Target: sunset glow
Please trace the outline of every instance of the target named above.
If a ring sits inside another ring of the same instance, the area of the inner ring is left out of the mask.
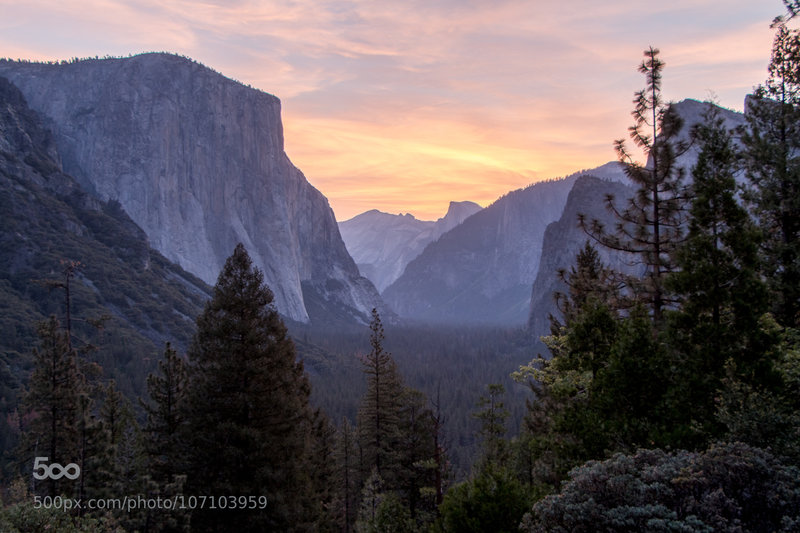
[[[645,47],[658,46],[666,63],[663,91],[670,100],[715,98],[722,106],[742,110],[745,95],[765,79],[773,33],[769,22],[784,10],[781,0],[733,0],[724,4],[711,0],[674,0],[654,9],[630,0],[555,2],[520,0],[478,2],[457,0],[392,2],[369,0],[332,1],[178,0],[0,0],[0,56],[40,60],[167,51],[186,55],[230,77],[278,96],[282,100],[286,151],[294,163],[329,200],[340,221],[372,208],[431,220],[443,215],[450,200],[472,200],[485,206],[508,191],[539,180],[561,176],[614,159],[613,140],[626,135],[633,92],[644,84],[636,69]]]

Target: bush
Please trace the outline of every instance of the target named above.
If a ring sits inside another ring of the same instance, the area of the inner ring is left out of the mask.
[[[508,469],[495,465],[491,465],[472,479],[454,486],[448,491],[440,508],[441,516],[441,529],[449,533],[477,533],[489,531],[500,533],[517,531],[519,522],[530,502],[528,491],[513,475]]]
[[[538,502],[522,521],[521,530],[529,532],[638,531],[702,532],[737,531],[763,532],[772,531],[797,531],[800,526],[800,469],[783,464],[769,452],[740,443],[714,445],[703,453],[681,451],[670,453],[660,450],[641,450],[633,455],[618,454],[603,462],[593,461],[573,470],[560,493],[549,496]]]

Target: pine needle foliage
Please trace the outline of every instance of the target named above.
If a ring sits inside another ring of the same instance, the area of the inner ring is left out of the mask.
[[[747,102],[748,128],[743,132],[742,139],[746,149],[746,171],[751,186],[745,196],[763,233],[762,250],[765,259],[763,263],[764,273],[769,280],[776,318],[784,326],[795,327],[800,324],[800,31],[790,29],[784,24],[779,24],[774,41],[768,79]]]
[[[183,441],[186,437],[185,426],[185,401],[187,381],[185,362],[177,353],[170,343],[167,342],[162,360],[158,364],[159,373],[148,376],[147,381],[148,392],[151,403],[141,402],[146,415],[146,421],[144,429],[146,450],[151,476],[156,483],[173,483],[177,475],[185,470],[183,455]]]
[[[273,304],[273,293],[263,284],[263,275],[253,264],[243,245],[239,244],[226,262],[214,288],[213,297],[197,321],[198,330],[189,352],[189,391],[187,397],[188,427],[191,435],[190,460],[187,483],[191,493],[219,496],[265,496],[269,502],[265,509],[241,509],[234,513],[218,510],[197,511],[192,517],[192,528],[198,531],[236,530],[241,531],[293,531],[306,529],[311,485],[305,474],[312,428],[312,414],[308,402],[310,387],[302,362],[297,361],[294,345]]]
[[[725,375],[726,361],[734,364],[742,376],[749,376],[748,382],[763,384],[771,372],[767,354],[770,349],[770,341],[759,326],[759,317],[769,309],[766,287],[759,274],[760,262],[758,251],[760,233],[747,212],[738,202],[735,176],[739,170],[739,159],[731,133],[726,130],[715,106],[709,105],[704,122],[692,132],[699,150],[696,166],[692,168],[693,180],[689,223],[685,242],[677,249],[674,258],[679,270],[671,275],[667,284],[679,298],[680,308],[671,313],[671,343],[681,355],[679,370],[682,376],[675,382],[686,384],[675,400],[684,405],[685,412],[693,413],[694,426],[705,440],[719,431],[714,428],[715,397]]]
[[[628,177],[638,188],[626,209],[617,209],[612,195],[606,196],[606,206],[618,221],[614,230],[609,230],[598,220],[587,221],[584,215],[579,216],[580,226],[602,246],[632,255],[632,264],[643,267],[643,278],[627,277],[627,285],[636,300],[649,306],[655,323],[661,322],[663,308],[669,303],[663,284],[665,275],[674,268],[669,256],[681,241],[685,198],[683,183],[684,172],[676,160],[687,148],[686,143],[677,139],[682,125],[682,120],[671,106],[663,101],[661,86],[664,63],[659,57],[659,50],[651,47],[643,53],[645,57],[638,70],[646,77],[646,88],[635,93],[633,111],[634,125],[629,128],[629,135],[634,144],[646,157],[646,163],[638,163],[623,138],[615,142],[615,149]]]
[[[26,460],[26,472],[36,457],[48,457],[48,464],[57,463],[63,465],[78,462],[80,434],[79,425],[81,397],[86,394],[86,382],[78,367],[77,354],[70,344],[68,331],[62,329],[54,315],[38,326],[40,346],[34,350],[34,368],[23,404],[32,416],[20,456]],[[53,496],[67,490],[71,491],[75,483],[65,479],[58,480],[48,479],[37,483],[36,492],[45,495]]]
[[[402,406],[403,386],[402,380],[391,354],[383,349],[385,334],[378,310],[373,309],[370,326],[370,352],[362,358],[362,366],[368,382],[367,390],[362,400],[358,415],[358,426],[360,437],[360,445],[363,453],[362,468],[363,479],[367,478],[373,470],[380,477],[387,481],[392,474],[386,470],[391,468],[394,461],[393,445],[398,438]]]

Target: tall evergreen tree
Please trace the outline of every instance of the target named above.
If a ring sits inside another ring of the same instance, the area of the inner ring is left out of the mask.
[[[93,466],[91,474],[93,496],[111,496],[116,493],[121,493],[123,488],[125,472],[130,465],[123,465],[120,461],[118,455],[120,446],[123,442],[128,430],[133,424],[133,414],[128,401],[116,387],[116,381],[112,380],[105,386],[98,386],[101,402],[97,414],[96,421],[99,434],[91,453],[91,459]]]
[[[555,292],[554,298],[562,315],[563,322],[556,317],[551,316],[551,330],[555,335],[562,326],[570,324],[581,312],[584,307],[591,300],[610,306],[618,305],[620,285],[613,272],[603,264],[596,249],[587,241],[576,257],[576,264],[568,270],[562,269],[558,271],[559,278],[567,287],[567,293]]]
[[[432,431],[433,457],[431,462],[431,466],[434,470],[433,483],[433,493],[434,501],[437,507],[442,503],[445,489],[450,473],[450,467],[447,457],[447,449],[444,432],[445,417],[441,405],[440,387],[437,386],[437,391],[436,400],[432,402],[433,409],[431,414],[432,418]]]
[[[371,350],[362,360],[363,370],[367,377],[367,390],[362,400],[358,415],[358,427],[363,458],[362,465],[362,479],[367,479],[373,469],[383,481],[391,484],[395,464],[394,445],[398,438],[403,384],[395,363],[390,353],[383,349],[384,329],[378,312],[373,308],[372,313],[370,344]]]
[[[187,481],[190,493],[219,496],[266,496],[269,505],[262,509],[241,509],[234,513],[221,510],[197,510],[192,517],[192,528],[198,531],[236,530],[241,531],[293,531],[307,529],[310,485],[302,471],[307,465],[312,416],[308,402],[310,387],[302,363],[296,360],[295,348],[274,306],[272,293],[263,283],[263,274],[254,267],[243,245],[239,244],[225,265],[214,288],[213,297],[197,321],[198,329],[189,351],[189,384],[186,401],[191,450]]]
[[[40,346],[34,350],[34,367],[24,405],[34,415],[24,443],[26,450],[21,455],[32,462],[25,469],[30,468],[35,457],[47,457],[47,464],[57,463],[63,466],[72,463],[79,464],[80,432],[80,397],[86,393],[85,381],[78,368],[77,356],[69,341],[68,332],[62,330],[58,320],[53,316],[48,320],[39,325]],[[75,482],[66,478],[55,480],[51,478],[37,482],[37,493],[53,496],[62,493],[73,495]]]
[[[103,402],[99,410],[100,419],[107,434],[107,440],[111,448],[114,455],[118,454],[118,449],[126,437],[127,430],[134,425],[134,416],[132,407],[127,399],[118,389],[114,380],[110,380],[108,384],[103,388]]]
[[[158,364],[158,374],[150,374],[147,379],[147,389],[150,402],[139,400],[146,416],[143,432],[144,450],[148,472],[148,486],[144,490],[154,495],[170,497],[183,492],[185,481],[187,442],[185,401],[187,383],[186,364],[168,342],[162,359]],[[146,518],[148,529],[158,532],[182,531],[188,528],[188,515],[184,510],[151,511]]]
[[[629,129],[634,144],[643,151],[647,159],[645,164],[636,162],[623,139],[616,141],[615,147],[626,174],[639,188],[626,209],[618,210],[611,195],[605,199],[607,206],[619,222],[611,233],[597,219],[589,222],[582,215],[579,220],[585,231],[604,247],[634,255],[634,263],[645,268],[644,279],[629,277],[628,284],[636,298],[650,308],[654,321],[660,324],[664,308],[669,302],[664,286],[664,277],[674,268],[669,257],[681,240],[681,230],[685,200],[682,182],[684,171],[677,163],[677,158],[687,147],[677,139],[683,122],[671,106],[663,101],[661,91],[663,63],[658,56],[660,51],[651,47],[643,53],[645,58],[638,70],[646,76],[646,88],[635,93],[633,115],[635,122]]]
[[[152,403],[140,402],[146,414],[146,421],[144,429],[146,450],[151,476],[158,483],[173,483],[176,475],[185,470],[183,440],[187,438],[185,430],[185,400],[187,379],[184,361],[167,342],[163,358],[158,364],[159,374],[151,374],[147,379],[148,394]]]
[[[586,414],[595,417],[594,427],[602,430],[608,440],[607,446],[616,450],[628,450],[642,447],[675,446],[674,429],[685,414],[671,411],[667,402],[671,384],[672,362],[671,357],[645,308],[639,305],[630,311],[630,315],[620,319],[606,362],[600,368],[592,381],[588,396],[590,408]],[[584,430],[588,442],[599,443]],[[594,449],[593,458],[598,458],[599,447]]]
[[[78,498],[82,500],[89,498],[98,498],[108,496],[107,488],[109,468],[113,466],[109,451],[107,434],[101,422],[96,416],[95,401],[86,390],[79,396],[78,431],[78,463],[81,468],[81,475],[79,479]],[[81,514],[86,513],[86,507],[81,507]]]
[[[99,476],[94,476],[99,482],[93,493],[110,497],[122,494],[142,494],[147,491],[149,483],[139,425],[136,421],[131,403],[116,387],[115,381],[111,380],[102,390],[102,403],[99,410],[99,424],[101,435],[99,450],[93,454],[95,459],[102,458],[103,465],[102,470],[104,480]],[[129,531],[140,530],[148,524],[148,516],[153,513],[145,507],[130,511],[115,510],[113,513],[124,529]],[[151,527],[154,532],[158,529]]]
[[[375,469],[374,469],[366,480],[362,489],[358,518],[354,526],[354,530],[358,533],[377,533],[375,525],[381,503],[386,497],[384,482],[381,477]]]
[[[769,341],[759,324],[759,317],[769,309],[766,288],[760,278],[758,250],[759,233],[746,211],[737,201],[735,175],[739,168],[739,159],[730,134],[725,128],[716,108],[710,105],[703,123],[693,133],[700,152],[693,170],[693,196],[686,240],[676,251],[674,259],[679,268],[670,278],[669,285],[680,298],[680,309],[671,315],[674,326],[672,343],[683,356],[680,367],[681,378],[677,380],[685,385],[674,398],[693,414],[694,427],[701,432],[700,438],[707,439],[714,433],[713,424],[717,392],[725,373],[726,362],[734,363],[740,375],[759,376],[762,383],[770,372],[765,353],[769,347]],[[694,444],[705,446],[706,442],[702,441]]]
[[[506,421],[510,414],[504,403],[505,387],[501,384],[495,383],[487,385],[487,394],[480,397],[478,401],[479,410],[472,415],[481,422],[481,427],[478,433],[483,443],[483,463],[492,463],[503,464],[507,462],[509,452],[505,438],[506,430]]]
[[[778,27],[773,47],[768,79],[748,101],[746,116],[749,127],[741,138],[746,148],[747,173],[751,186],[746,197],[764,234],[762,248],[765,258],[763,265],[770,284],[775,315],[782,325],[795,327],[800,323],[800,32],[780,23]]]
[[[423,393],[407,386],[402,394],[398,436],[395,447],[397,465],[396,486],[412,518],[417,518],[420,513],[431,513],[435,510],[434,499],[430,497],[423,497],[423,493],[435,486],[436,465],[434,461],[436,451],[434,442],[435,424],[432,411],[427,407],[427,399]]]
[[[476,533],[484,531],[503,532],[516,531],[520,521],[531,503],[529,491],[517,478],[508,464],[510,459],[508,443],[503,439],[506,432],[505,421],[510,415],[502,400],[505,390],[501,384],[489,384],[487,388],[487,394],[480,397],[474,417],[481,421],[480,435],[483,439],[483,451],[477,467],[468,480],[455,485],[448,491],[440,508],[441,516],[438,521],[441,530],[451,532]]]
[[[329,532],[333,533],[341,530],[337,523],[338,522],[336,497],[338,493],[336,485],[337,470],[336,455],[336,430],[322,410],[316,409],[313,415],[313,422],[309,454],[308,474],[310,478],[310,484],[309,493],[313,496],[311,500],[310,517],[314,531],[321,533]]]
[[[610,439],[609,433],[597,415],[594,400],[594,381],[598,374],[609,365],[614,347],[620,336],[621,324],[617,311],[619,285],[615,275],[603,265],[595,248],[588,241],[577,255],[574,266],[558,273],[568,289],[566,293],[556,293],[556,299],[563,316],[563,322],[551,316],[551,335],[542,339],[550,351],[551,358],[538,357],[511,375],[516,381],[528,383],[535,397],[527,401],[527,411],[524,421],[524,431],[519,450],[525,471],[522,477],[533,488],[544,490],[557,485],[571,468],[602,453],[608,447]]]
[[[340,530],[349,533],[352,529],[358,515],[359,493],[361,482],[357,431],[345,417],[343,421],[337,436],[336,459],[339,474],[337,481],[338,496],[336,500],[339,511],[338,523],[341,525]]]
[[[365,498],[373,498],[372,502],[376,505],[387,495],[390,507],[399,501],[404,508],[403,515],[419,522],[424,522],[430,518],[434,509],[434,497],[424,497],[436,483],[436,469],[435,420],[424,395],[415,389],[404,386],[392,355],[383,349],[384,330],[377,310],[373,309],[370,327],[370,353],[362,358],[363,370],[367,378],[367,390],[363,396],[358,415],[358,425],[361,471],[361,479],[373,481],[371,487],[365,482],[362,492],[362,506]],[[367,505],[370,511],[368,520],[361,514],[359,521],[362,525],[367,522],[374,525],[376,508]],[[385,494],[374,493],[377,481]]]

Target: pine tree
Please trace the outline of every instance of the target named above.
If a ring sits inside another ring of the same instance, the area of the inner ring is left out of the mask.
[[[371,473],[367,478],[362,489],[360,500],[360,506],[356,523],[353,530],[358,533],[376,533],[374,526],[380,504],[385,497],[385,483],[375,468]]]
[[[144,450],[148,470],[145,491],[152,496],[170,498],[184,491],[186,467],[187,441],[185,401],[187,378],[184,359],[167,342],[162,360],[158,364],[159,373],[149,375],[147,379],[148,395],[151,403],[140,401],[146,415],[145,425],[143,429]],[[183,531],[188,528],[188,513],[184,510],[154,510],[149,512],[146,518],[148,530],[159,532],[172,532]]]
[[[556,335],[562,326],[571,323],[587,304],[592,300],[611,306],[617,305],[621,288],[618,281],[614,279],[614,273],[603,264],[596,249],[587,241],[576,257],[576,264],[568,270],[562,269],[558,271],[559,279],[569,288],[567,293],[558,292],[554,293],[554,298],[562,315],[564,324],[554,316],[550,316],[551,324],[551,331]]]
[[[156,483],[165,484],[173,483],[177,474],[185,471],[183,441],[187,436],[185,430],[185,400],[187,379],[184,361],[167,342],[163,358],[158,364],[159,374],[151,374],[147,379],[148,394],[152,403],[140,402],[146,414],[146,423],[144,429],[146,448],[151,476]]]
[[[108,435],[107,438],[112,447],[116,448],[123,440],[126,430],[133,423],[133,413],[129,402],[117,388],[114,380],[111,379],[103,391],[104,400],[99,412],[101,420]]]
[[[737,201],[735,176],[739,169],[739,159],[730,134],[725,128],[716,108],[709,104],[704,123],[695,130],[693,135],[700,151],[693,170],[692,200],[686,241],[676,250],[674,260],[680,269],[669,278],[669,284],[680,300],[680,309],[672,314],[673,332],[672,343],[683,356],[680,367],[681,377],[675,381],[681,392],[674,397],[686,412],[691,412],[695,429],[701,431],[699,437],[708,438],[708,432],[714,433],[713,424],[717,393],[725,373],[726,361],[736,365],[740,372],[764,379],[769,373],[769,363],[763,358],[769,342],[759,327],[759,317],[769,309],[766,288],[760,278],[758,250],[759,233],[746,211]],[[705,446],[705,441],[694,444]]]
[[[471,479],[455,485],[448,491],[440,508],[441,516],[438,521],[439,529],[433,530],[462,533],[477,533],[481,532],[508,533],[516,532],[523,517],[533,504],[527,489],[520,483],[509,469],[501,465],[493,465]]]
[[[57,463],[63,466],[72,463],[79,464],[80,432],[80,400],[86,389],[84,379],[78,368],[76,351],[70,345],[67,331],[62,330],[57,319],[52,315],[49,320],[39,325],[40,348],[34,349],[34,368],[24,402],[25,408],[34,414],[26,441],[26,450],[22,455],[33,462],[34,457],[47,457],[47,464]],[[37,483],[37,493],[53,496],[62,493],[73,495],[75,482],[66,478],[55,480],[51,478]]]
[[[443,531],[468,532],[491,531],[500,533],[515,531],[525,512],[531,504],[529,492],[516,477],[509,466],[509,448],[505,438],[505,420],[510,416],[501,399],[505,391],[501,384],[489,384],[487,388],[487,395],[481,397],[478,403],[478,411],[473,415],[481,421],[480,435],[483,439],[483,455],[476,470],[468,480],[454,486],[448,491],[440,508],[441,516],[437,524]]]
[[[83,391],[79,398],[78,429],[78,463],[81,468],[81,475],[79,479],[78,498],[82,500],[89,498],[98,498],[108,496],[107,485],[109,477],[108,472],[113,465],[109,452],[107,434],[100,420],[96,417],[95,402],[88,391]],[[81,507],[82,516],[87,511],[86,507]]]
[[[297,361],[294,346],[273,304],[273,294],[263,283],[263,274],[254,267],[244,247],[240,243],[225,265],[214,288],[213,297],[197,321],[198,330],[189,351],[187,407],[191,449],[187,483],[190,493],[214,496],[266,496],[269,503],[265,509],[239,510],[235,513],[208,509],[195,512],[192,517],[192,529],[199,531],[217,531],[222,529],[242,531],[294,531],[308,528],[309,482],[303,471],[307,464],[312,415],[308,402],[310,387],[302,363]]]
[[[588,447],[595,458],[599,459],[598,452],[602,453],[600,446],[605,438],[607,447],[620,451],[642,447],[675,446],[673,429],[686,414],[671,411],[667,402],[673,372],[671,355],[644,307],[638,306],[631,310],[630,315],[619,320],[613,343],[610,347],[606,362],[602,365],[592,380],[589,392],[589,409],[587,414],[595,419],[591,425],[586,423],[586,428],[580,428],[585,441],[594,445]],[[597,439],[585,430],[593,427],[602,438]]]
[[[401,398],[400,418],[395,451],[397,464],[396,487],[401,497],[401,501],[406,505],[409,515],[414,519],[433,512],[435,508],[433,498],[423,499],[422,495],[425,489],[434,486],[436,473],[434,459],[436,450],[434,440],[435,431],[433,414],[427,406],[427,399],[423,393],[410,387],[406,387]]]
[[[116,387],[115,381],[111,380],[102,390],[103,397],[99,412],[99,426],[102,434],[100,451],[93,453],[95,459],[102,458],[105,464],[102,470],[105,475],[100,490],[95,489],[94,494],[112,497],[122,494],[144,494],[148,488],[147,472],[139,425],[136,421],[131,403]],[[127,531],[140,530],[148,523],[149,510],[145,507],[132,510],[115,510],[114,514],[119,522]],[[152,526],[150,530],[157,531]]]
[[[764,234],[762,248],[765,259],[763,264],[771,289],[775,315],[782,326],[793,327],[800,324],[800,184],[800,68],[800,32],[787,28],[785,24],[779,24],[773,47],[768,80],[748,101],[746,116],[749,128],[743,133],[742,140],[746,148],[746,168],[751,187],[746,197]]]
[[[521,478],[534,490],[545,490],[560,483],[570,469],[590,459],[600,459],[608,452],[646,446],[673,444],[669,429],[675,425],[675,413],[666,408],[672,372],[669,355],[646,310],[640,304],[620,315],[593,297],[589,297],[583,305],[579,306],[569,322],[555,334],[544,339],[552,354],[552,359],[537,358],[512,375],[518,381],[528,380],[536,398],[528,403],[528,412],[525,419],[526,433],[522,452],[526,470]]]
[[[445,417],[442,411],[440,393],[440,386],[437,386],[437,391],[436,400],[432,402],[432,433],[433,455],[431,465],[434,470],[433,483],[433,495],[436,508],[442,503],[446,486],[450,472],[450,467],[447,456],[447,449],[444,432]]]
[[[98,365],[79,357],[73,345],[71,287],[71,281],[81,262],[62,260],[64,280],[40,280],[36,282],[50,288],[64,289],[65,298],[65,322],[63,327],[55,316],[37,326],[41,343],[40,348],[34,350],[35,366],[23,405],[33,416],[30,430],[23,440],[24,449],[20,455],[26,458],[47,457],[47,464],[77,465],[80,473],[76,481],[65,477],[59,480],[47,479],[41,485],[43,494],[53,496],[57,493],[83,499],[87,492],[98,488],[103,473],[110,463],[103,461],[99,424],[95,419],[89,381],[102,371]],[[82,320],[100,329],[104,318]],[[81,350],[82,355],[96,348],[85,341]]]
[[[347,419],[343,419],[338,436],[336,452],[336,461],[339,472],[337,483],[338,493],[337,501],[339,510],[339,522],[341,526],[341,530],[347,533],[351,532],[357,516],[361,479],[358,449],[358,438],[357,431]]]
[[[434,418],[424,395],[415,389],[404,386],[392,356],[383,349],[384,330],[377,310],[373,309],[372,314],[370,342],[371,350],[362,360],[363,370],[367,377],[367,390],[362,399],[358,415],[359,444],[361,456],[361,479],[380,479],[381,492],[399,498],[411,518],[424,522],[433,510],[433,500],[424,501],[422,496],[424,489],[435,485],[436,470],[433,466],[437,452],[434,440]],[[372,513],[369,520],[374,521]]]
[[[664,308],[669,302],[664,286],[664,278],[673,268],[670,258],[675,248],[681,241],[685,197],[682,182],[684,171],[677,164],[677,157],[686,150],[685,143],[676,140],[683,122],[671,106],[663,102],[661,94],[661,81],[664,64],[658,56],[660,50],[651,48],[643,53],[645,58],[638,70],[647,78],[646,88],[636,93],[634,99],[634,125],[629,128],[631,139],[647,158],[646,165],[635,161],[624,140],[616,140],[615,147],[626,174],[639,188],[626,209],[620,211],[615,205],[613,196],[606,197],[607,208],[617,217],[618,223],[613,232],[607,231],[603,224],[596,220],[589,222],[581,214],[579,221],[584,230],[599,243],[608,248],[633,255],[635,263],[645,268],[644,279],[628,277],[628,286],[637,300],[644,303],[650,308],[654,322],[660,323]]]
[[[505,424],[510,414],[502,399],[505,393],[505,386],[496,383],[487,385],[487,394],[480,397],[478,403],[479,410],[473,416],[481,422],[481,428],[478,433],[483,442],[483,464],[491,463],[504,464],[509,457],[507,443],[505,439],[506,428]]]
[[[358,522],[356,530],[360,533],[420,533],[427,530],[418,528],[408,509],[394,492],[381,494],[380,499],[373,517],[364,521]]]
[[[110,497],[114,494],[124,493],[120,485],[122,474],[117,455],[119,446],[122,441],[126,429],[132,422],[132,416],[127,401],[116,387],[116,383],[112,380],[105,386],[97,385],[97,394],[100,400],[99,409],[87,408],[87,418],[91,423],[92,429],[89,450],[86,454],[88,463],[92,466],[87,473],[87,479],[91,481],[88,487],[91,497]],[[89,405],[94,405],[94,400]]]
[[[398,437],[403,384],[391,354],[383,349],[384,329],[377,310],[373,309],[372,314],[370,342],[371,350],[362,360],[363,370],[368,379],[367,390],[362,400],[358,415],[358,427],[363,458],[362,469],[362,478],[366,479],[373,469],[385,482],[393,483],[394,465],[394,443]]]
[[[337,526],[336,477],[337,471],[336,456],[336,430],[322,410],[318,409],[314,411],[308,469],[311,479],[309,494],[312,506],[311,513],[314,531],[322,533],[327,532],[333,533],[341,530]]]
[[[569,271],[563,270],[559,275],[568,288],[568,293],[556,293],[556,299],[563,315],[563,323],[551,316],[551,335],[541,338],[552,355],[549,359],[540,356],[511,375],[516,381],[527,382],[535,398],[527,401],[527,411],[524,421],[524,433],[518,445],[518,455],[524,471],[521,476],[530,487],[544,490],[557,485],[571,468],[602,453],[609,443],[608,433],[596,415],[596,406],[593,402],[593,385],[598,373],[609,365],[614,345],[618,342],[621,320],[618,312],[612,309],[618,302],[618,288],[613,273],[603,265],[596,250],[588,241],[576,257],[576,263]]]

